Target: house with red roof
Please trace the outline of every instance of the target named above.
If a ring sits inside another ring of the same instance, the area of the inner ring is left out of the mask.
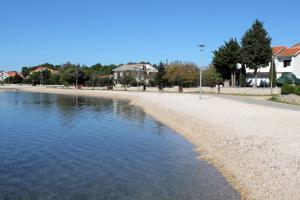
[[[11,71],[7,72],[7,73],[9,77],[14,77],[18,76],[18,73],[15,71]]]
[[[282,73],[286,72],[290,72],[296,75],[297,78],[300,78],[300,43],[298,43],[291,47],[282,46],[278,46],[272,47],[273,53],[274,62],[276,69],[277,74],[277,78],[281,77]],[[269,83],[269,75],[271,63],[269,66],[264,68],[260,68],[258,71],[257,76],[258,85],[262,85],[261,86],[270,84]],[[255,79],[254,75],[253,70],[250,69],[246,69],[247,77],[247,81],[250,85],[254,85]]]
[[[51,72],[51,74],[56,74],[59,72],[52,69],[46,67],[40,66],[38,67],[37,67],[30,72],[30,75],[34,73],[39,73],[47,70]]]

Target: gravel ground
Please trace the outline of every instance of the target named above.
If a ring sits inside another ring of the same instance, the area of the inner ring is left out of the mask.
[[[133,92],[97,91],[92,91],[61,89],[55,89],[35,88],[29,87],[21,89],[22,91],[70,94],[124,98],[131,100],[132,104],[143,107],[146,112],[180,133],[195,145],[202,158],[207,160],[214,164],[242,195],[242,199],[257,199],[261,200],[270,199],[275,200],[300,199],[300,111],[253,104],[212,96],[206,96],[201,101],[197,95],[189,94],[177,94]]]

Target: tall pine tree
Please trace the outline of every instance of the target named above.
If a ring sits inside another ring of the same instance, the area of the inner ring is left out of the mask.
[[[217,70],[222,76],[223,79],[231,79],[232,85],[233,86],[235,86],[236,79],[237,65],[240,61],[240,53],[241,49],[239,43],[235,40],[237,39],[231,39],[227,42],[216,51],[214,51],[213,63]]]
[[[157,70],[158,68],[158,72],[155,77],[155,82],[159,87],[160,90],[163,90],[164,86],[167,84],[168,80],[166,78],[166,71],[165,66],[162,61],[159,64]]]
[[[255,87],[257,87],[257,72],[259,68],[267,66],[271,60],[272,56],[271,39],[268,35],[268,34],[264,27],[262,22],[258,20],[256,20],[252,26],[244,35],[242,39],[242,49],[241,53],[242,57],[242,63],[246,65],[247,68],[252,69],[254,70],[255,82]]]

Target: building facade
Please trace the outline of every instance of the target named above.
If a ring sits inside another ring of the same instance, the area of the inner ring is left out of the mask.
[[[137,82],[142,83],[145,85],[149,85],[150,81],[154,79],[154,75],[159,71],[156,68],[149,64],[129,64],[125,65],[121,65],[120,67],[114,69],[113,72],[113,77],[116,85],[117,84],[122,84],[122,81],[123,83],[125,79],[129,78],[133,79]]]
[[[286,72],[290,72],[296,75],[297,78],[300,78],[300,43],[297,44],[291,47],[281,46],[272,47],[273,53],[273,58],[276,69],[277,74],[277,78],[281,77],[282,73]],[[257,75],[257,85],[260,86],[264,86],[269,85],[269,75],[271,63],[266,67],[263,67],[258,70]],[[247,84],[251,86],[253,86],[255,82],[254,72],[255,71],[250,69],[246,68],[247,80]]]

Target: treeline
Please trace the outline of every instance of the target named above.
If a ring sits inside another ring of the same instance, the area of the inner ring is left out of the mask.
[[[9,77],[9,78],[5,80],[5,83],[19,83],[37,85],[35,84],[54,85],[66,85],[66,86],[78,84],[78,85],[91,86],[101,86],[112,85],[113,81],[110,75],[112,74],[112,70],[119,66],[115,65],[103,65],[99,63],[89,67],[85,65],[73,64],[69,62],[61,65],[54,65],[48,63],[36,66],[28,67],[23,67],[21,74],[13,77]],[[43,68],[44,70],[36,72],[33,71],[38,68]]]
[[[76,85],[76,76],[77,78],[77,84],[84,86],[109,86],[114,84],[113,75],[112,70],[119,66],[117,65],[106,65],[96,64],[90,67],[83,65],[73,64],[68,62],[62,65],[55,65],[47,63],[35,66],[22,68],[21,76],[11,77],[5,80],[5,83],[19,83],[36,85],[40,84],[47,85],[61,85],[72,86]],[[160,62],[159,64],[153,64],[154,67],[158,69],[158,72],[149,79],[149,86],[171,87],[175,86],[190,87],[195,87],[199,86],[199,69],[196,64],[190,62],[178,61],[167,63]],[[217,72],[214,67],[210,67],[207,69],[203,69],[202,85],[207,86],[214,86],[222,81],[220,73]],[[137,84],[136,77],[127,75],[124,79],[120,80],[121,84],[129,86],[136,86]],[[38,68],[43,68],[46,70],[35,72],[33,71]],[[140,62],[143,64],[152,64],[148,62]],[[127,63],[130,64],[137,64],[135,63]]]

